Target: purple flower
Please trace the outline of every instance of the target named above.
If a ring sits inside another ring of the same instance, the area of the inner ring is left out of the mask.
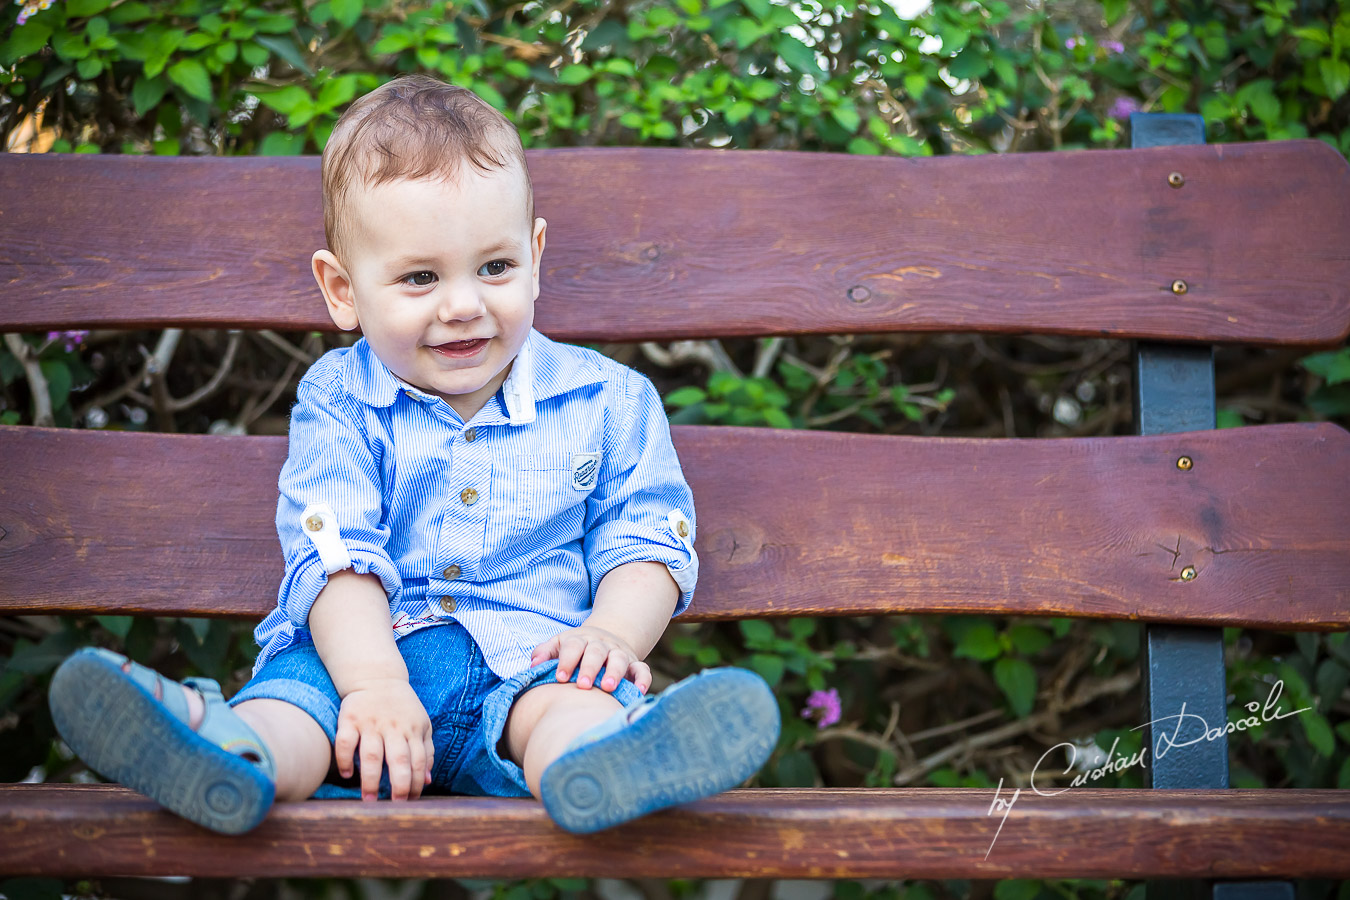
[[[52,331],[47,333],[47,341],[55,341],[59,340],[63,341],[67,352],[71,352],[78,346],[82,345],[84,341],[88,336],[90,332],[87,330],[74,330],[70,331]]]
[[[1076,37],[1070,37],[1065,42],[1065,48],[1071,50],[1077,47],[1081,42],[1080,38]]]
[[[1110,53],[1115,54],[1119,54],[1124,53],[1124,45],[1118,41],[1102,41],[1100,45]]]
[[[814,691],[808,696],[806,708],[802,710],[801,714],[804,719],[816,721],[819,729],[823,729],[838,722],[841,717],[841,701],[836,689],[832,688],[824,691]]]
[[[1120,120],[1127,120],[1131,113],[1140,111],[1140,104],[1135,98],[1127,96],[1121,96],[1116,99],[1108,111],[1108,116],[1113,119]]]

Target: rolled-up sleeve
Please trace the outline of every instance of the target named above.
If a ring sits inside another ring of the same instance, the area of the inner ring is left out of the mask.
[[[584,549],[592,597],[605,573],[629,562],[652,561],[665,564],[682,592],[674,614],[678,615],[689,606],[697,580],[698,560],[694,547],[695,522],[692,492],[686,482],[671,439],[668,422],[659,396],[650,381],[639,373],[627,369],[622,402],[608,430],[596,487],[588,501]]]
[[[276,525],[287,568],[278,595],[278,607],[294,626],[304,628],[315,600],[327,583],[329,574],[314,538],[306,532],[305,521],[315,507],[331,511],[338,533],[329,540],[340,540],[355,573],[378,575],[393,608],[402,585],[399,572],[385,549],[390,532],[383,521],[379,460],[368,442],[352,401],[328,395],[321,386],[301,381],[291,417],[288,456],[280,475]]]

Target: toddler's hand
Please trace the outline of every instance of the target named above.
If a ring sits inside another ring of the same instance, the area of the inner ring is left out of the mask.
[[[392,799],[416,799],[430,780],[434,754],[429,717],[415,692],[405,679],[384,679],[359,685],[343,698],[340,709],[334,751],[338,770],[344,778],[351,777],[354,766],[353,758],[359,747],[362,799],[375,799],[378,795],[382,766],[388,766]]]
[[[531,667],[554,658],[558,658],[557,681],[568,682],[574,669],[578,671],[577,686],[586,690],[592,686],[601,668],[605,668],[605,676],[599,686],[605,691],[612,692],[617,688],[622,678],[627,676],[644,695],[650,686],[652,678],[650,669],[625,640],[601,628],[584,625],[559,633],[532,650]]]

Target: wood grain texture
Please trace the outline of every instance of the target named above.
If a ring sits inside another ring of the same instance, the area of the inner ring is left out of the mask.
[[[899,613],[998,613],[1078,616],[1263,627],[1344,628],[1350,619],[1350,434],[1330,423],[1280,425],[1144,437],[1031,440],[917,438],[692,426],[672,430],[696,500],[701,582],[688,618]],[[12,613],[78,612],[261,616],[272,608],[283,567],[273,523],[285,438],[140,434],[0,427],[0,610]],[[1176,467],[1183,454],[1195,462],[1188,472]]]
[[[1327,144],[1311,141],[915,159],[765,151],[603,148],[530,150],[538,213],[549,221],[536,324],[556,339],[602,341],[767,334],[902,331],[1026,332],[1267,344],[1336,342],[1350,330],[1350,166]],[[309,255],[323,244],[318,158],[177,158],[0,154],[0,331],[58,328],[184,326],[332,329],[309,271]],[[1174,170],[1186,178],[1179,190],[1166,182]],[[1180,278],[1189,290],[1178,297],[1168,287]]]
[[[1017,878],[1350,876],[1350,792],[1306,790],[1122,790],[1075,788],[1049,798],[1023,790],[995,840],[1001,816],[989,814],[993,790],[901,789],[738,790],[641,819],[609,832],[577,837],[559,830],[534,800],[457,797],[427,798],[409,803],[328,801],[279,804],[257,830],[240,838],[213,835],[121,787],[84,785],[0,785],[0,875],[102,876],[135,875],[358,877],[540,877]]]

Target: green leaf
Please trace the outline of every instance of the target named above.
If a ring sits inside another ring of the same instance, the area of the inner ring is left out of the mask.
[[[396,54],[413,46],[413,39],[410,34],[401,30],[387,32],[376,41],[369,51],[373,56]]]
[[[103,69],[103,64],[101,60],[95,57],[91,57],[79,61],[76,67],[76,71],[81,79],[88,80],[95,78]]]
[[[859,127],[861,123],[861,117],[856,108],[851,106],[835,107],[830,111],[834,120],[850,134],[856,131]]]
[[[1020,718],[1029,715],[1034,706],[1037,680],[1035,669],[1024,659],[1004,657],[998,660],[994,666],[994,679],[1009,701],[1015,714]]]
[[[301,86],[292,84],[273,90],[256,92],[259,100],[265,105],[287,116],[292,115],[304,104],[311,104],[312,100],[307,90]]]
[[[959,637],[952,656],[969,658],[979,661],[986,661],[997,658],[1001,651],[997,633],[991,623],[980,621],[968,623]]]
[[[1300,723],[1309,742],[1320,756],[1331,757],[1335,751],[1335,738],[1331,728],[1326,719],[1311,709],[1298,715]]]
[[[86,17],[93,16],[105,10],[111,5],[110,0],[69,0],[65,4],[67,14],[71,17]]]
[[[327,81],[320,90],[316,102],[317,107],[322,111],[327,111],[346,104],[355,96],[358,78],[354,75],[344,75]]]
[[[756,653],[749,657],[747,663],[749,667],[758,674],[772,687],[777,686],[780,682],[785,669],[782,657],[770,654]]]
[[[1343,348],[1339,350],[1315,354],[1304,358],[1299,362],[1303,367],[1314,374],[1321,376],[1329,386],[1350,381],[1350,348]]]
[[[102,627],[119,638],[125,639],[131,628],[134,622],[134,617],[130,616],[95,616],[96,619]]]
[[[665,403],[670,406],[681,407],[688,406],[705,401],[707,396],[703,390],[695,386],[684,386],[669,393],[665,399]]]
[[[122,25],[140,21],[149,18],[153,15],[153,10],[148,4],[140,2],[123,2],[109,11],[108,18],[111,24]]]
[[[267,61],[269,56],[268,52],[266,48],[253,41],[249,41],[241,45],[240,52],[244,62],[249,65],[255,67],[264,65]]]
[[[171,29],[160,33],[154,44],[153,49],[147,54],[144,65],[144,74],[148,77],[156,77],[163,71],[173,53],[187,35],[180,29]]]
[[[754,647],[764,647],[770,645],[775,639],[775,632],[772,626],[768,622],[758,619],[747,619],[739,622],[739,628],[746,641],[747,646]]]
[[[816,59],[815,52],[799,40],[789,35],[781,35],[774,45],[775,50],[789,66],[797,71],[817,77],[824,74]]]
[[[780,787],[815,787],[817,779],[816,769],[810,754],[801,750],[795,750],[784,754],[779,760],[776,769],[776,774]]]
[[[16,62],[37,52],[46,46],[52,32],[50,27],[42,23],[30,22],[14,30],[6,41],[0,45],[0,66],[9,67]]]
[[[363,0],[331,0],[331,9],[335,20],[344,28],[351,28],[359,19],[363,10]]]
[[[254,38],[255,42],[278,56],[294,68],[311,76],[315,74],[313,70],[290,38],[270,35],[262,35]]]
[[[300,155],[303,151],[305,143],[305,135],[285,132],[272,132],[266,135],[259,146],[258,154],[262,156],[289,156]]]
[[[1350,61],[1331,58],[1323,58],[1318,61],[1319,71],[1329,99],[1336,101],[1350,89]]]
[[[168,68],[167,73],[169,80],[178,86],[189,96],[209,103],[213,98],[213,94],[209,76],[203,65],[195,59],[185,59],[177,62]]]
[[[561,84],[573,85],[583,83],[591,78],[592,73],[590,67],[583,65],[568,65],[561,70],[558,74],[558,82]]]
[[[80,60],[88,56],[90,49],[83,36],[79,33],[63,32],[56,35],[52,42],[52,48],[56,55],[62,59],[72,61]]]
[[[218,39],[214,36],[208,33],[199,31],[189,34],[183,41],[180,48],[186,51],[193,52],[203,49],[216,43]]]
[[[1108,25],[1112,25],[1121,18],[1129,8],[1129,0],[1102,0],[1103,12],[1105,20]]]
[[[48,384],[48,390],[53,410],[60,409],[66,407],[73,382],[73,378],[69,366],[62,360],[45,360],[40,362],[40,369]]]
[[[1012,626],[1007,630],[1007,634],[1014,648],[1021,654],[1025,656],[1031,656],[1048,646],[1052,641],[1051,636],[1044,630],[1033,625],[1023,624]]]
[[[1036,880],[1020,879],[1010,879],[997,882],[994,888],[994,900],[1034,900],[1040,892],[1041,882]]]

